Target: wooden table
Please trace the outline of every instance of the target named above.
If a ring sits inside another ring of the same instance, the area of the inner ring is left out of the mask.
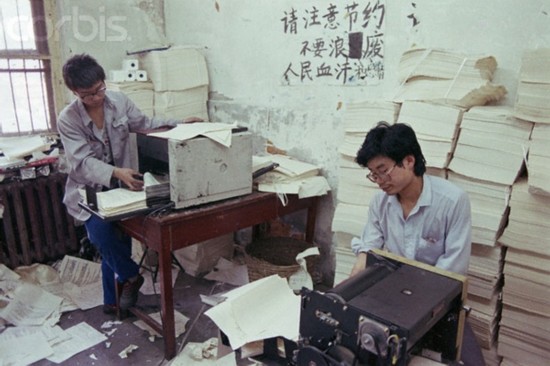
[[[163,336],[165,348],[165,358],[169,360],[176,356],[176,346],[172,278],[171,270],[172,258],[172,251],[245,228],[253,226],[302,210],[307,210],[306,241],[313,242],[318,197],[300,199],[295,195],[287,195],[288,203],[284,206],[275,193],[254,192],[248,195],[192,208],[174,211],[162,216],[136,216],[119,222],[123,231],[158,253],[160,286],[162,325],[137,308],[131,308],[132,312]]]

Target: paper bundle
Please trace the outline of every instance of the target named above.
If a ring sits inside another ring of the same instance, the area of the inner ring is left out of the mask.
[[[468,177],[508,185],[512,185],[521,172],[528,147],[528,142],[533,124],[513,118],[510,110],[504,107],[476,107],[465,113],[461,122],[459,136],[452,160],[449,165],[449,169],[455,172]]]
[[[107,81],[106,85],[109,90],[119,91],[124,93],[140,110],[144,114],[150,117],[154,116],[154,99],[153,84],[150,82],[113,82]]]
[[[456,184],[467,192],[470,200],[472,223],[472,242],[489,246],[495,246],[497,240],[501,235],[508,217],[511,186],[502,184],[479,180],[460,175],[450,171],[449,173],[448,180]]]
[[[204,57],[197,49],[182,47],[172,47],[166,50],[152,51],[147,53],[141,58],[141,62],[149,77],[153,82],[155,91],[173,91],[189,89],[201,86],[208,85],[209,81],[206,62]]]
[[[399,79],[401,84],[396,93],[394,102],[402,102],[406,100],[413,100],[436,101],[465,108],[483,105],[500,100],[506,93],[506,89],[500,85],[495,85],[490,82],[497,65],[493,56],[476,56],[459,54],[443,50],[429,49],[413,49],[404,53],[399,63]]]
[[[458,129],[462,116],[462,110],[454,106],[412,101],[404,101],[399,113],[398,122],[408,124],[413,128],[415,132],[428,166],[439,168],[446,168],[450,160],[453,149],[456,141]]]
[[[548,168],[550,165],[550,125],[536,123],[532,131],[529,150],[529,154],[527,162],[528,174],[528,179],[529,189],[531,193],[550,195],[550,171]]]
[[[550,123],[550,72],[548,71],[550,66],[550,49],[546,48],[526,51],[523,55],[519,78],[516,100],[514,106],[514,115],[519,118],[529,121],[543,123]]]
[[[154,111],[155,115],[165,118],[169,118],[184,119],[190,117],[197,117],[207,121],[208,119],[207,105],[208,97],[208,86],[206,85],[183,90],[177,91],[154,91],[155,99]]]
[[[190,275],[195,276],[206,273],[213,269],[221,256],[227,259],[232,259],[234,247],[233,234],[228,234],[183,248],[177,250],[173,252],[174,255],[184,268],[186,273]]]
[[[256,156],[256,167],[261,161],[280,164],[275,169],[257,178],[258,190],[262,192],[272,192],[284,194],[297,194],[301,198],[324,195],[330,190],[327,179],[320,175],[319,167],[312,164],[306,163],[284,155],[273,154],[266,156]]]

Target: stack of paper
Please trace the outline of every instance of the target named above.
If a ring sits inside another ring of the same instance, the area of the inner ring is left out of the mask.
[[[522,179],[513,185],[510,203],[511,210],[509,216],[508,224],[501,237],[499,238],[499,242],[511,248],[532,252],[534,256],[541,255],[550,256],[550,228],[547,223],[550,222],[550,197],[538,195],[529,194],[527,181]]]
[[[550,230],[547,224],[550,219],[550,197],[530,194],[526,180],[522,179],[513,186],[510,203],[511,211],[509,217],[509,223],[499,241],[508,247],[504,269],[505,283],[503,290],[503,309],[499,337],[498,351],[509,364],[545,364],[550,357],[550,315],[548,311],[550,307]]]
[[[448,180],[456,184],[467,192],[470,200],[472,223],[472,242],[479,244],[491,246],[495,246],[503,230],[508,217],[509,209],[509,201],[511,189],[511,185],[507,185],[469,178],[449,171],[448,176]]]
[[[141,64],[147,72],[154,85],[155,91],[172,91],[189,89],[209,84],[208,72],[206,62],[204,57],[197,49],[182,47],[172,47],[166,50],[152,51],[145,54],[141,59]]]
[[[522,63],[520,71],[519,80],[516,99],[514,107],[514,115],[522,119],[535,122],[546,123],[550,123],[550,48],[540,48],[539,49],[531,50],[525,52],[522,58]]]
[[[283,194],[298,194],[299,198],[324,195],[331,189],[326,178],[320,175],[320,170],[318,166],[297,160],[293,158],[283,155],[273,154],[264,157],[256,157],[256,164],[263,164],[260,162],[263,158],[264,164],[267,162],[280,164],[275,169],[257,178],[258,190],[262,192],[273,192]]]
[[[429,49],[413,49],[404,53],[399,63],[399,80],[401,84],[396,93],[394,101],[399,102],[410,100],[436,101],[465,108],[482,105],[500,100],[506,93],[506,89],[500,85],[495,85],[490,82],[497,65],[496,60],[491,56],[476,56],[459,54],[443,50]]]
[[[511,111],[504,107],[476,107],[465,113],[461,122],[459,136],[453,157],[449,165],[450,170],[468,177],[508,185],[512,185],[522,170],[524,161],[528,148],[528,142],[533,124],[511,117]]]
[[[422,77],[440,79],[452,79],[459,75],[471,78],[478,78],[489,81],[492,80],[495,71],[497,67],[496,59],[492,56],[476,56],[461,54],[440,49],[413,48],[405,52],[400,59],[399,68],[399,81],[404,82],[413,78]]]
[[[495,344],[498,332],[498,322],[500,318],[501,304],[500,300],[502,284],[502,269],[504,262],[504,251],[499,247],[490,247],[473,243],[468,274],[468,298],[467,303],[472,309],[469,315],[469,321],[474,331],[481,346],[486,349],[491,349]]]
[[[532,131],[527,164],[528,170],[528,182],[530,191],[533,193],[550,195],[550,125],[536,123]]]
[[[154,51],[147,53],[142,58],[142,63],[154,85],[155,102],[154,107],[154,115],[166,118],[177,118],[185,119],[189,117],[197,117],[207,121],[208,117],[207,108],[209,79],[205,57],[197,49],[181,47],[173,47],[166,50]]]
[[[208,98],[208,86],[205,85],[179,91],[155,91],[155,103],[154,107],[155,115],[167,118],[180,118],[184,119],[190,117],[198,117],[204,120],[208,120],[207,104]]]
[[[382,100],[365,101],[350,103],[346,106],[345,114],[343,119],[345,135],[343,143],[339,148],[340,157],[338,173],[339,177],[337,203],[332,223],[332,229],[334,236],[336,261],[334,285],[349,277],[356,259],[355,255],[351,250],[351,241],[353,237],[360,237],[367,221],[368,205],[372,197],[380,189],[365,177],[369,170],[358,165],[355,161],[356,154],[361,147],[367,134],[378,122],[383,121],[392,124],[396,122],[400,104]]]
[[[153,84],[150,82],[111,82],[107,81],[106,85],[108,89],[122,92],[140,109],[142,113],[150,117],[154,116],[154,99]]]
[[[415,132],[425,158],[427,166],[439,168],[446,168],[450,160],[453,149],[456,141],[458,129],[462,116],[463,111],[455,106],[413,101],[404,101],[399,112],[398,122],[407,124],[411,126]]]

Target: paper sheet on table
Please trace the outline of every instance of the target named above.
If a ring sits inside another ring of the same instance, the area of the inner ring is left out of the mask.
[[[199,135],[207,137],[225,146],[230,147],[231,145],[232,129],[237,127],[236,123],[231,124],[207,122],[208,123],[189,123],[179,124],[173,129],[167,131],[150,133],[147,135],[151,136],[182,141],[190,139],[199,136]]]
[[[295,295],[288,285],[286,279],[275,275],[256,281],[228,293],[227,300],[205,312],[227,336],[231,345],[234,350],[249,342],[279,336],[292,340],[297,339],[299,334],[299,323],[301,298]]]
[[[42,325],[54,312],[58,310],[63,299],[57,296],[51,294],[43,290],[38,286],[23,282],[16,287],[13,293],[14,298],[7,306],[0,311],[0,316],[13,325],[20,326],[24,325],[28,326],[37,325]]]

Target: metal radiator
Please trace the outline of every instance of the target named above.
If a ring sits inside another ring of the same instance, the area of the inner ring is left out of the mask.
[[[0,262],[13,269],[22,265],[29,265],[36,262],[43,263],[61,258],[66,254],[75,253],[78,249],[78,241],[74,221],[68,214],[62,201],[66,178],[66,174],[56,173],[49,176],[18,182],[0,184],[0,203],[4,208],[1,224],[3,230],[0,234]]]

